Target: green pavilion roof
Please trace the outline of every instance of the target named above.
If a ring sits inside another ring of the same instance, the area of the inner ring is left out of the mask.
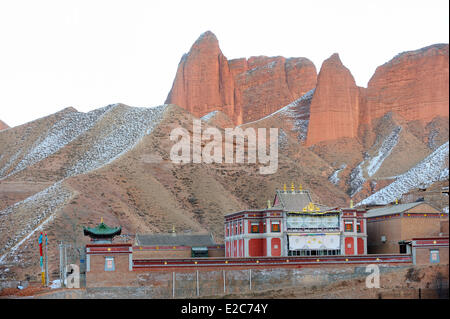
[[[102,221],[99,225],[93,228],[85,227],[83,227],[84,235],[92,237],[103,238],[107,237],[111,237],[122,234],[121,233],[121,227],[110,227],[108,226]]]

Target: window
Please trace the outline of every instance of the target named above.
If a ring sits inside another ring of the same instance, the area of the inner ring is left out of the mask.
[[[345,222],[345,227],[344,231],[347,232],[353,232],[353,223],[351,222]]]
[[[105,271],[115,271],[115,269],[114,258],[112,257],[106,257],[105,260]]]
[[[440,260],[439,255],[439,250],[430,250],[430,263],[439,263]]]
[[[407,249],[406,244],[400,244],[400,254],[405,254],[407,253]]]
[[[259,227],[258,223],[252,223],[251,226],[251,233],[259,233]]]
[[[359,222],[357,222],[357,232],[359,233],[363,232],[361,230],[361,223]]]
[[[243,233],[242,228],[242,223],[240,223],[239,228],[239,232],[242,234]]]
[[[271,232],[280,232],[280,223],[278,222],[272,222],[271,227]]]

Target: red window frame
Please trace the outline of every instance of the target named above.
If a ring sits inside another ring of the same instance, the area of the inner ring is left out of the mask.
[[[272,221],[271,226],[271,232],[278,232],[282,231],[280,229],[280,223],[278,222],[273,223]]]
[[[344,231],[347,232],[353,232],[353,222],[344,222]]]

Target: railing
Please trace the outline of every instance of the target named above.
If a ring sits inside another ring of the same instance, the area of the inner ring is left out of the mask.
[[[173,267],[181,268],[204,267],[218,267],[222,268],[233,267],[288,267],[307,265],[345,264],[350,264],[389,263],[396,264],[400,263],[405,264],[412,263],[412,257],[408,254],[391,254],[387,255],[381,255],[335,256],[300,256],[278,257],[261,257],[239,258],[226,258],[222,257],[216,258],[191,258],[169,259],[139,259],[133,260],[133,270],[157,269],[162,270]]]

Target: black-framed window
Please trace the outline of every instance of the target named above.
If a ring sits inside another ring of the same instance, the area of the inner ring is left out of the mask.
[[[251,233],[259,233],[259,224],[255,223],[252,223],[251,226]]]

